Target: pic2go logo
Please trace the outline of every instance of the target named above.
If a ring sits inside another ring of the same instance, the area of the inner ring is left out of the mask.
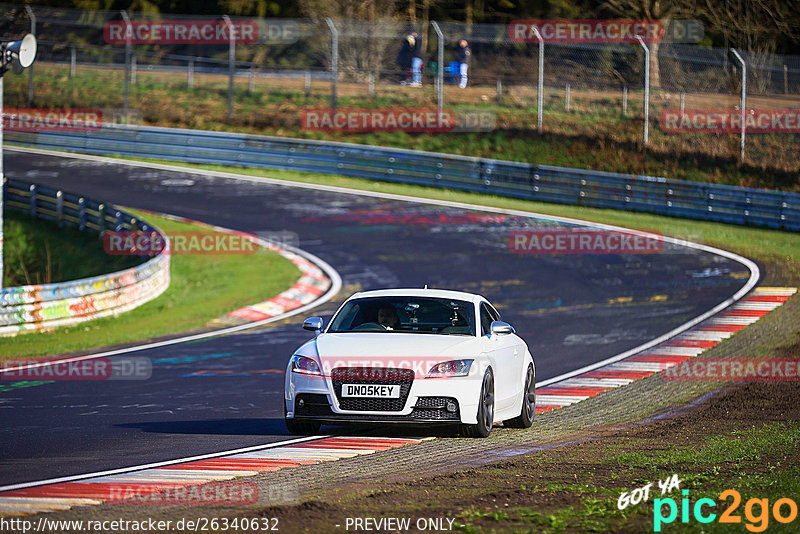
[[[783,524],[791,523],[796,519],[798,512],[797,504],[791,498],[781,498],[776,500],[770,509],[769,500],[765,498],[751,498],[745,503],[744,512],[746,520],[745,527],[749,532],[762,532],[767,529],[769,525],[770,511],[775,520]],[[680,505],[681,522],[685,524],[690,523],[690,509],[696,521],[706,524],[715,521],[717,515],[708,509],[717,507],[717,502],[709,498],[700,498],[691,507],[688,496],[689,490],[682,490],[683,497]],[[663,524],[673,523],[677,518],[679,509],[675,500],[671,498],[655,498],[654,502],[653,523],[655,532],[661,532]],[[738,524],[742,523],[742,518],[736,511],[743,500],[737,490],[728,489],[719,494],[719,499],[724,502],[731,498],[733,500],[719,517],[718,522],[723,523]],[[665,517],[665,506],[668,511]]]

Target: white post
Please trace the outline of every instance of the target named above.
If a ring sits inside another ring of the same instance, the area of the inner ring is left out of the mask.
[[[122,9],[121,14],[126,25],[125,65],[124,95],[123,116],[123,121],[127,124],[129,96],[130,72],[131,41],[133,32],[130,19],[126,11]]]
[[[644,41],[640,36],[636,36],[636,38],[644,50],[645,56],[645,69],[644,92],[644,124],[643,143],[646,147],[648,143],[649,137],[649,106],[650,84],[650,51]]]
[[[622,108],[623,116],[627,116],[628,91],[627,85],[623,86],[623,97]]]
[[[439,120],[441,120],[443,111],[443,88],[444,82],[443,78],[444,68],[444,39],[443,34],[437,22],[432,20],[430,23],[437,35],[438,44],[437,47],[437,59],[438,63],[437,76],[437,85],[436,89],[437,93],[437,111],[439,116]]]
[[[69,78],[73,78],[76,73],[76,47],[73,45],[71,48],[70,59],[70,63]]]
[[[331,109],[335,110],[337,106],[337,91],[338,69],[338,31],[332,19],[329,17],[325,19],[331,33],[331,84]]]
[[[571,95],[570,92],[571,87],[569,82],[566,83],[565,94],[565,111],[568,112],[570,111],[570,99]]]
[[[235,53],[235,31],[231,21],[228,15],[223,15],[223,19],[229,31],[229,77],[228,100],[228,105],[227,120],[231,121],[233,114],[234,85]]]
[[[730,48],[731,52],[739,62],[742,68],[742,77],[740,103],[741,123],[740,155],[740,162],[743,163],[745,158],[746,119],[746,84],[747,68],[746,63],[740,54],[734,48]]]

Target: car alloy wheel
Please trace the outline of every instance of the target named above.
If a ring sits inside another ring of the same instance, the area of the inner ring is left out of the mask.
[[[513,428],[529,428],[533,423],[535,411],[535,376],[533,368],[530,364],[527,370],[520,415],[510,420],[504,421],[505,426]]]
[[[479,400],[477,416],[477,424],[473,425],[464,425],[463,432],[466,437],[487,437],[491,431],[493,425],[494,415],[494,383],[493,374],[490,367],[486,372],[483,379]]]

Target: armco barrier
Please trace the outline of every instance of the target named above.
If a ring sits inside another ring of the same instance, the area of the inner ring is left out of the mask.
[[[168,254],[160,254],[135,267],[109,274],[67,282],[4,288],[0,289],[0,335],[13,335],[21,331],[63,326],[123,312],[136,307],[158,296],[166,290],[170,282]],[[75,226],[82,230],[89,229],[101,233],[105,230],[119,231],[126,230],[159,231],[158,229],[124,212],[99,202],[76,195],[18,180],[7,180],[4,186],[5,208],[28,213],[33,217],[54,221],[61,225]]]
[[[639,211],[704,220],[753,225],[796,231],[800,229],[800,194],[693,182],[669,180],[665,178],[609,173],[373,146],[171,128],[107,125],[97,131],[75,132],[43,131],[36,133],[8,132],[7,142],[18,145],[103,155],[134,156],[187,162],[319,172],[381,180],[488,193],[548,202]]]

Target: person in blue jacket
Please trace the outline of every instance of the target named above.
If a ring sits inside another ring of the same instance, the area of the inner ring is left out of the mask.
[[[463,89],[467,87],[469,65],[471,58],[472,52],[466,39],[461,39],[459,42],[456,54],[456,58],[459,63],[459,75],[460,73],[459,87]]]

